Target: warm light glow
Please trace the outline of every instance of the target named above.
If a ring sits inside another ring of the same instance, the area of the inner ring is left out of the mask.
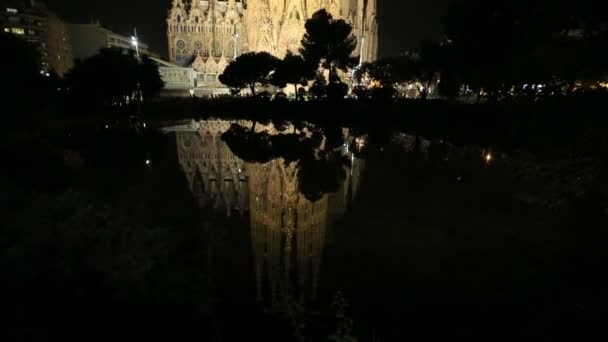
[[[11,13],[18,13],[18,10],[13,8],[6,8],[6,12]]]
[[[11,27],[11,32],[18,35],[24,35],[25,33],[24,29],[23,28],[19,28],[13,27],[12,29]]]
[[[133,36],[132,38],[131,36],[132,45],[136,47],[138,46],[138,42],[137,38]]]
[[[9,33],[10,33],[10,29],[8,28],[4,28],[4,32]]]
[[[151,160],[148,159],[145,161],[146,165],[149,165],[147,166],[151,165]]]
[[[601,82],[600,84],[599,82],[599,87],[601,88],[608,89],[608,82]]]
[[[382,86],[383,85],[379,82],[381,81],[376,80],[372,80],[369,87],[372,88],[381,88]]]
[[[355,139],[356,148],[360,150],[364,148],[366,144],[366,142],[365,138],[359,137]]]
[[[492,154],[488,152],[485,156],[485,159],[486,163],[490,163],[491,162],[493,158]]]

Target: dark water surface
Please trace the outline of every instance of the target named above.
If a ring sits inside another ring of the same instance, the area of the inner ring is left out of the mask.
[[[365,341],[425,340],[448,337],[487,340],[570,337],[575,338],[600,332],[606,318],[605,243],[606,218],[583,210],[555,209],[539,193],[552,179],[528,180],[516,175],[523,162],[490,148],[465,147],[391,131],[381,138],[344,128],[329,130],[305,123],[277,125],[239,121],[208,120],[160,124],[156,127],[104,125],[49,134],[50,156],[39,160],[19,151],[8,157],[21,165],[7,176],[25,181],[41,195],[31,201],[24,199],[7,214],[9,224],[4,265],[12,292],[14,337],[104,340],[120,337],[173,340],[192,336],[205,340],[242,340],[242,335],[261,340],[326,340],[338,331]],[[17,182],[6,186],[19,194],[5,201],[13,204],[23,188]],[[36,225],[53,226],[40,238]],[[16,221],[33,231],[25,239]],[[346,299],[349,307],[333,305],[338,297]],[[23,213],[33,209],[39,221]]]

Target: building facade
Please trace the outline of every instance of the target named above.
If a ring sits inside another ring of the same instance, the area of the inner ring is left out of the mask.
[[[217,82],[217,76],[222,73],[227,64],[243,52],[254,52],[265,51],[281,58],[287,51],[298,52],[301,40],[305,32],[304,24],[317,10],[326,9],[335,18],[344,19],[353,26],[353,34],[357,37],[358,45],[354,53],[364,62],[376,60],[377,54],[377,45],[378,27],[376,17],[376,0],[190,0],[173,0],[167,21],[169,62],[185,67],[192,67],[197,74],[196,78],[203,83]]]
[[[30,0],[28,1],[7,1],[3,2],[4,8],[0,8],[0,24],[2,32],[14,34],[21,37],[33,45],[39,51],[41,59],[41,73],[47,74],[54,70],[59,76],[63,76],[73,65],[72,45],[67,25],[53,13],[49,11],[43,3],[36,1]]]
[[[118,48],[127,51],[136,51],[136,47],[132,38],[118,34],[101,26],[99,22],[88,24],[69,24],[69,29],[73,44],[73,53],[75,59],[84,59],[97,55],[102,48]],[[140,55],[151,55],[147,44],[137,41],[137,48]]]

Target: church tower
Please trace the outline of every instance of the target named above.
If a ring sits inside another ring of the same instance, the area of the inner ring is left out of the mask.
[[[248,38],[247,36],[249,51],[265,51],[276,55],[276,28],[278,25],[278,20],[273,18],[271,4],[275,2],[271,0],[258,0],[256,1],[248,1],[244,24],[248,26],[247,27]]]
[[[365,8],[365,22],[363,34],[365,38],[364,42],[363,51],[361,54],[364,62],[369,62],[373,61],[377,59],[378,49],[378,34],[377,11],[377,0],[367,0],[367,5]]]
[[[300,47],[300,43],[305,31],[304,25],[306,20],[305,1],[301,0],[287,0],[285,10],[282,14],[282,24],[280,28],[278,47],[280,52],[284,53],[289,50],[293,53],[297,54]]]
[[[169,16],[167,22],[168,41],[170,60],[173,62],[181,63],[185,60],[189,58],[190,53],[188,49],[188,38],[186,21],[187,23],[187,15],[184,2],[181,0],[173,0],[172,8],[169,12]]]

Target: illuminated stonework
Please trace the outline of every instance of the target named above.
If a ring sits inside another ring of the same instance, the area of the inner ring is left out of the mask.
[[[228,217],[235,210],[243,214],[247,207],[247,200],[248,190],[245,163],[234,155],[221,139],[221,134],[227,130],[230,124],[225,121],[207,121],[204,125],[200,125],[199,130],[183,130],[177,133],[177,150],[179,162],[186,175],[190,189],[197,200],[198,204],[201,208],[212,208],[216,211],[223,210]]]
[[[353,32],[359,42],[354,54],[361,55],[362,61],[374,61],[377,56],[377,39],[376,0],[190,0],[173,0],[167,21],[169,54],[171,63],[189,67],[196,59],[194,66],[195,71],[205,74],[204,80],[215,79],[232,59],[243,52],[258,51],[266,51],[281,58],[288,51],[297,52],[304,32],[304,22],[318,10],[324,8],[336,18],[341,18],[353,25]]]
[[[296,163],[285,164],[284,159],[277,159],[262,165],[254,165],[249,169],[250,183],[250,218],[252,233],[252,244],[255,260],[258,300],[263,300],[264,280],[268,282],[268,289],[272,302],[275,302],[288,285],[280,283],[289,279],[293,270],[297,275],[297,283],[289,286],[291,290],[296,290],[301,297],[308,296],[312,299],[316,298],[319,281],[322,250],[324,245],[328,218],[328,194],[315,202],[310,201],[300,194],[298,188]]]
[[[322,255],[328,232],[328,228],[333,218],[344,213],[349,202],[356,194],[363,162],[355,158],[345,146],[343,153],[351,157],[353,163],[337,193],[324,195],[319,201],[311,202],[299,192],[296,163],[286,163],[282,157],[263,164],[247,163],[236,157],[221,139],[222,133],[229,129],[231,121],[208,120],[165,129],[176,133],[177,150],[179,162],[186,175],[190,188],[200,207],[218,211],[225,211],[228,216],[233,212],[249,210],[249,215],[258,300],[266,299],[275,304],[287,286],[301,301],[314,300],[318,292]],[[266,131],[270,134],[281,134],[271,125],[266,126],[258,123],[255,128],[257,132]],[[251,128],[253,124],[247,121],[239,121],[240,126]],[[294,132],[294,127],[289,127],[286,132]],[[344,130],[344,135],[348,138],[348,130]]]

